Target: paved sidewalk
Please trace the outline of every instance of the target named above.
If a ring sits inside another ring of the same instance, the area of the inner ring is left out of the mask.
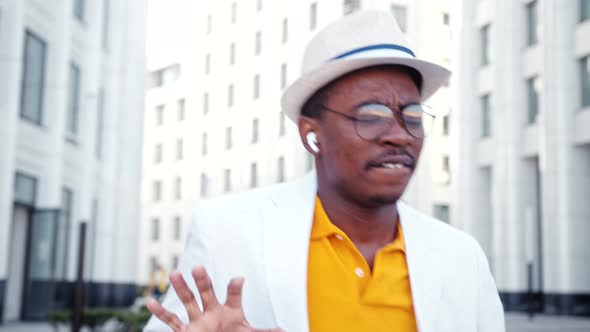
[[[555,316],[536,316],[529,322],[527,315],[517,314],[507,314],[506,318],[507,332],[590,332],[590,318],[565,317]]]
[[[590,318],[561,317],[555,316],[535,316],[533,320],[529,321],[527,316],[519,314],[507,314],[506,320],[507,324],[507,332],[590,332]],[[54,332],[53,328],[48,324],[44,323],[18,323],[14,324],[8,324],[0,325],[0,332]],[[69,327],[60,329],[59,332],[70,332]],[[104,328],[101,332],[110,332],[113,330]]]

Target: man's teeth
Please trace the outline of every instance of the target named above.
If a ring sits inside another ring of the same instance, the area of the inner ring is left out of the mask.
[[[400,169],[404,167],[404,165],[399,163],[383,163],[381,166],[385,168],[394,169]]]

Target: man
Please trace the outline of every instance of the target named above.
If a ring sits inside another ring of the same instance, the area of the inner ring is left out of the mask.
[[[450,71],[415,57],[393,17],[386,13],[370,11],[350,15],[324,29],[311,41],[306,50],[302,76],[287,89],[282,98],[283,111],[297,124],[304,147],[315,156],[316,173],[298,181],[209,201],[197,208],[179,273],[171,274],[172,289],[161,306],[153,300],[148,306],[154,315],[145,331],[261,331],[254,328],[282,328],[288,332],[359,331],[466,331],[504,332],[503,310],[485,256],[479,246],[471,237],[404,204],[400,199],[416,166],[432,114],[422,103],[449,79]],[[224,296],[228,282],[227,300],[221,305],[217,296]]]
[[[158,263],[155,270],[151,272],[148,288],[149,292],[154,298],[159,299],[163,295],[166,290],[168,286],[168,278],[166,270],[164,269],[162,265]]]

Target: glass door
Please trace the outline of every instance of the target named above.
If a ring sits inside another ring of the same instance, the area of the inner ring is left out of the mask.
[[[27,237],[27,243],[28,243],[23,296],[23,319],[30,320],[45,320],[48,312],[53,309],[53,302],[55,290],[55,283],[54,272],[57,230],[59,226],[59,210],[38,210],[34,212],[28,232]]]

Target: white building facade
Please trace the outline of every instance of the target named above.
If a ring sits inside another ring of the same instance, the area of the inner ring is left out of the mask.
[[[146,99],[144,160],[142,244],[139,275],[140,282],[147,284],[150,274],[160,264],[168,271],[173,269],[184,247],[185,235],[190,223],[192,207],[200,200],[297,178],[313,170],[313,160],[301,143],[296,126],[281,113],[280,98],[284,89],[299,76],[305,46],[315,33],[341,16],[360,9],[379,9],[393,12],[417,53],[435,62],[448,66],[453,49],[450,26],[450,1],[401,0],[349,1],[332,0],[312,1],[265,1],[261,0],[233,1],[200,1],[197,7],[185,9],[193,14],[186,29],[187,49],[183,58],[177,60],[179,65],[171,64],[152,70],[152,86],[148,91]],[[453,99],[450,87],[445,87],[427,102],[435,111],[439,119],[425,147],[419,170],[406,197],[410,202],[429,213],[435,213],[447,220],[452,198],[448,164],[450,151],[448,116]]]
[[[56,1],[29,0],[25,1],[2,1],[0,8],[0,180],[0,320],[4,322],[45,319],[47,311],[72,307],[78,257],[78,240],[82,221],[87,225],[84,274],[86,285],[86,303],[90,306],[120,306],[132,303],[136,294],[136,274],[140,209],[141,153],[145,76],[144,46],[146,5],[143,0],[117,1],[60,0]]]
[[[590,94],[590,1],[532,0],[463,0],[462,4],[461,53],[457,121],[458,135],[457,148],[459,152],[455,174],[458,181],[455,202],[458,207],[451,214],[457,225],[476,236],[486,251],[506,310],[538,310],[550,313],[590,316],[590,243],[586,238],[590,233]]]

